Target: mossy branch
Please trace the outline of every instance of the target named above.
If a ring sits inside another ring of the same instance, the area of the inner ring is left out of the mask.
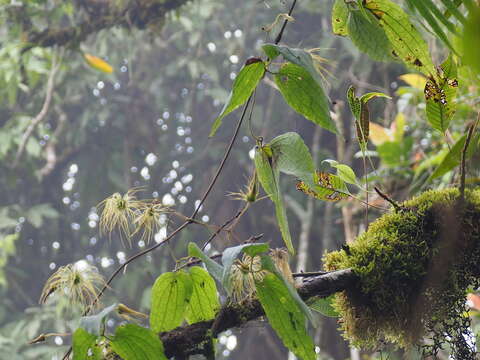
[[[109,9],[77,25],[64,28],[47,28],[42,31],[31,31],[27,36],[27,44],[23,49],[23,53],[34,47],[41,47],[64,46],[70,45],[75,46],[87,39],[88,36],[97,33],[102,30],[111,28],[117,26],[121,27],[143,29],[150,24],[162,21],[166,14],[171,11],[179,8],[191,0],[169,0],[163,1],[147,0],[145,1],[129,1],[125,8],[118,10]]]

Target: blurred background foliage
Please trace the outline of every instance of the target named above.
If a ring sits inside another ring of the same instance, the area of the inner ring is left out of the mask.
[[[42,345],[26,345],[41,332],[70,332],[76,315],[66,304],[50,304],[40,308],[37,304],[45,279],[60,266],[82,260],[96,266],[106,277],[128,257],[147,245],[139,237],[128,247],[116,236],[99,236],[97,204],[111,194],[142,186],[140,197],[156,198],[185,214],[190,213],[211,179],[232,131],[234,114],[228,117],[215,139],[207,139],[211,124],[225,102],[234,77],[246,59],[261,54],[260,45],[273,40],[279,27],[268,33],[261,29],[289,9],[289,2],[276,0],[130,1],[86,0],[1,0],[0,9],[0,267],[0,352],[8,359],[60,359],[67,339],[55,335]],[[359,177],[364,175],[362,156],[355,139],[354,123],[344,94],[351,83],[359,94],[378,90],[392,96],[392,100],[375,100],[371,106],[371,142],[368,153],[375,168],[368,166],[369,188],[378,183],[393,199],[402,200],[428,188],[440,188],[456,183],[458,174],[450,169],[435,179],[428,179],[478,111],[478,76],[471,67],[459,67],[458,109],[446,135],[432,129],[426,119],[423,92],[425,77],[410,73],[401,63],[376,63],[357,50],[350,40],[331,34],[331,1],[301,0],[282,40],[290,46],[308,49],[319,48],[318,54],[327,59],[327,80],[334,118],[345,137],[340,139],[304,120],[284,103],[271,81],[265,80],[257,92],[253,120],[255,131],[268,139],[288,130],[299,132],[313,152],[318,168],[329,169],[323,160],[331,158],[352,166]],[[295,179],[283,181],[292,233],[299,256],[292,260],[292,269],[307,271],[320,270],[322,253],[351,240],[366,227],[363,204],[352,199],[333,204],[308,199],[295,189]],[[128,267],[103,300],[105,306],[117,300],[141,311],[148,311],[150,286],[160,273],[173,268],[176,259],[185,256],[188,241],[206,241],[209,231],[194,224],[167,246]],[[253,166],[249,153],[255,144],[245,126],[220,181],[202,209],[200,220],[219,225],[236,213],[240,204],[224,196],[229,191],[239,191],[246,183]],[[220,337],[218,358],[286,358],[287,351],[264,325],[250,324],[246,328],[229,331]],[[282,245],[271,203],[263,202],[252,207],[231,234],[217,238],[209,250],[215,252],[260,233],[273,245]],[[335,319],[324,318],[314,333],[320,359],[342,359],[358,356],[339,336]],[[436,65],[448,56],[448,49],[430,33],[427,23],[424,32]],[[98,71],[87,64],[84,53],[100,57],[114,67],[111,74]],[[181,218],[164,217],[154,241],[161,241]],[[51,46],[41,37],[54,31],[71,36],[58,46]],[[468,181],[478,184],[478,151],[470,163]],[[371,194],[369,202],[381,207],[384,201]],[[159,5],[159,12],[138,12]],[[371,208],[370,219],[377,217],[381,211]]]

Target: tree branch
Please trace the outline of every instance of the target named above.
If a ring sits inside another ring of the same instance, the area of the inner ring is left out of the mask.
[[[215,337],[222,332],[232,328],[243,326],[248,322],[259,318],[265,314],[260,303],[257,299],[251,299],[238,304],[229,305],[222,307],[215,319],[180,327],[168,332],[160,333],[159,335],[163,343],[166,357],[169,358],[173,357],[180,358],[191,355],[204,353],[203,345],[209,343],[210,336]],[[300,296],[305,300],[315,297],[325,297],[348,288],[356,281],[356,277],[351,269],[344,269],[305,279],[302,285],[297,289]],[[122,359],[116,355],[115,360]]]
[[[33,31],[27,35],[28,45],[23,48],[22,52],[28,51],[32,48],[37,46],[44,47],[71,45],[76,45],[85,40],[90,35],[98,32],[104,29],[108,29],[115,26],[119,26],[128,28],[135,27],[139,29],[143,29],[152,23],[157,22],[164,18],[165,14],[182,6],[190,0],[168,0],[166,1],[130,1],[126,7],[119,11],[112,10],[106,11],[83,22],[78,25],[65,28],[48,28],[42,31]]]

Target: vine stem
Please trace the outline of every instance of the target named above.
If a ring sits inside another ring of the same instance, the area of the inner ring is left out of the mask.
[[[221,173],[234,145],[247,111],[249,105],[254,95],[250,95],[245,105],[241,116],[238,121],[233,135],[216,172],[200,201],[189,218],[170,234],[165,240],[150,247],[136,254],[129,258],[114,271],[105,284],[91,305],[84,311],[83,316],[87,315],[93,307],[103,295],[106,290],[113,281],[127,265],[139,258],[153,251],[164,244],[169,242],[173,237],[184,229],[194,221],[203,204],[211,192]],[[279,33],[275,40],[275,44],[278,44],[281,40],[288,21],[289,20],[285,20]],[[67,360],[72,352],[72,347],[70,347],[65,355],[64,354],[63,360]],[[297,0],[294,0],[288,14],[291,15],[295,7]]]

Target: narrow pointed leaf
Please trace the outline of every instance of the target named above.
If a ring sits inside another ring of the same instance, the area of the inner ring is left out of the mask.
[[[313,341],[306,331],[306,317],[293,299],[284,283],[275,275],[271,273],[265,276],[263,281],[256,283],[257,294],[269,322],[286,347],[302,360],[315,360],[316,358]]]
[[[183,321],[186,309],[190,300],[192,289],[192,284],[190,276],[182,270],[175,272],[168,272],[159,276],[152,287],[151,301],[150,326],[154,332],[167,331],[171,330],[181,325]]]
[[[287,220],[286,211],[278,185],[279,181],[279,170],[272,167],[273,163],[273,159],[270,151],[268,151],[268,145],[263,147],[257,147],[255,153],[254,161],[259,181],[266,193],[274,204],[277,220],[282,237],[287,247],[288,251],[292,254],[294,254],[294,250]]]
[[[240,71],[234,81],[232,90],[227,101],[219,115],[214,122],[209,135],[210,137],[214,136],[221,124],[223,118],[246,102],[253,92],[262,78],[265,72],[265,64],[259,59],[257,61],[245,65]]]
[[[164,350],[163,345],[158,335],[151,330],[135,324],[127,324],[118,327],[116,330],[115,335],[110,343],[111,349],[124,360],[167,360],[164,354]]]
[[[185,316],[187,321],[189,324],[213,319],[215,316],[220,306],[216,285],[214,280],[206,270],[198,266],[194,266],[189,269],[190,276],[192,280],[192,294],[189,303],[187,307]]]

